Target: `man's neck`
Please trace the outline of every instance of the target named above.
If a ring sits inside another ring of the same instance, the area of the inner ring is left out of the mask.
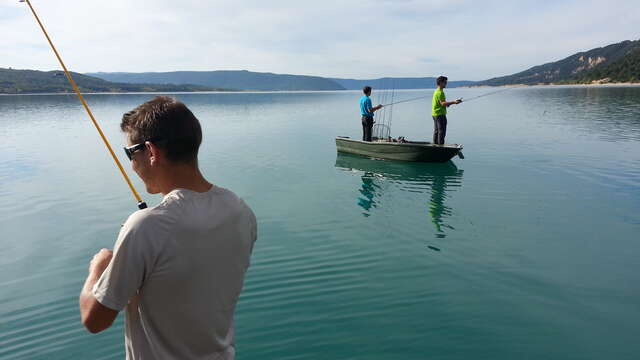
[[[160,192],[165,195],[176,189],[186,189],[201,193],[209,191],[214,185],[207,181],[200,172],[198,168],[190,165],[178,165],[167,168],[165,172],[166,176],[163,177],[163,181],[159,184]]]

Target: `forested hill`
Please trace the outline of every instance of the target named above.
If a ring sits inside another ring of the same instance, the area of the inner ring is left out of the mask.
[[[383,78],[364,80],[333,78],[330,79],[341,85],[346,89],[352,90],[361,89],[366,85],[373,87],[375,89],[415,89],[436,88],[436,77],[400,78],[391,78],[387,77]],[[454,87],[474,85],[476,83],[472,81],[461,81],[449,80],[448,85],[450,87]]]
[[[628,82],[640,82],[640,46],[630,51],[628,55],[611,63],[596,67],[591,71],[577,78],[576,82],[581,83],[591,83]]]
[[[20,70],[0,68],[0,93],[9,94],[50,93],[59,93],[74,92],[63,71],[52,71]],[[175,92],[200,91],[223,90],[204,86],[190,85],[135,84],[123,83],[115,83],[78,73],[72,72],[72,76],[82,92]]]
[[[158,84],[183,83],[240,90],[279,91],[312,90],[345,90],[342,86],[330,79],[312,76],[251,72],[246,70],[234,71],[221,70],[219,71],[186,71],[164,72],[128,73],[120,72],[115,73],[101,72],[88,74],[105,80],[129,83],[147,83]]]
[[[628,81],[632,78],[638,79],[638,72],[632,74],[633,69],[637,69],[637,50],[640,46],[640,40],[632,41],[628,40],[622,42],[577,53],[561,60],[537,66],[515,74],[490,79],[478,82],[477,85],[489,85],[493,86],[515,84],[533,85],[538,84],[565,83],[579,83],[584,82],[588,79],[599,80],[597,72],[607,68],[607,76],[612,82]]]

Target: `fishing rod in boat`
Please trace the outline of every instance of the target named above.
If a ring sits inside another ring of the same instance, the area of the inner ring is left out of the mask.
[[[130,189],[137,202],[138,209],[143,209],[147,207],[146,203],[143,201],[131,182],[125,171],[100,127],[95,118],[84,98],[80,92],[78,87],[64,63],[34,9],[29,0],[21,0],[18,2],[26,2],[43,32],[55,55],[63,69],[67,78],[94,125],[116,164]]]
[[[467,102],[473,100],[486,96],[488,96],[494,94],[512,89],[512,87],[508,87],[508,88],[501,89],[496,91],[494,91],[477,96],[466,99],[460,99],[464,101],[462,102]],[[403,103],[417,100],[431,97],[433,95],[424,95],[426,96],[422,96],[414,98],[404,100],[387,104],[383,104],[383,107],[385,107]]]

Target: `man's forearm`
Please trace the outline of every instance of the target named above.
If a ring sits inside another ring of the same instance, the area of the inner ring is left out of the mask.
[[[93,302],[94,297],[92,293],[93,287],[98,280],[100,276],[94,273],[89,273],[81,291],[79,301],[81,316],[83,323],[86,319],[89,311]]]
[[[110,327],[117,316],[118,311],[106,307],[98,302],[91,290],[100,277],[100,274],[94,273],[90,273],[86,280],[80,295],[79,301],[80,307],[81,319],[84,326],[92,333],[98,333]]]
[[[377,105],[379,106],[373,107],[369,109],[368,110],[369,113],[373,113],[378,110],[382,108],[382,106],[381,105]]]
[[[113,255],[112,251],[107,249],[101,249],[93,258],[90,263],[89,272],[79,296],[79,307],[82,323],[91,333],[97,333],[106,329],[111,326],[118,314],[118,310],[111,309],[101,304],[93,295],[93,288],[105,270],[108,266]]]

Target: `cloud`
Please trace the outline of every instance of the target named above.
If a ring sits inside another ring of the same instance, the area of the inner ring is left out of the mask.
[[[392,76],[428,76],[445,73],[452,79],[480,79],[512,73],[545,62],[557,60],[575,52],[636,37],[635,26],[640,20],[635,1],[617,1],[616,6],[596,1],[520,1],[516,2],[459,0],[449,1],[426,0],[301,2],[297,1],[213,1],[123,0],[72,2],[57,0],[37,0],[32,2],[68,66],[75,71],[154,71],[244,69],[258,71],[356,78]],[[12,35],[0,37],[0,66],[46,70],[60,68],[26,6],[17,2],[0,5],[0,33]]]

